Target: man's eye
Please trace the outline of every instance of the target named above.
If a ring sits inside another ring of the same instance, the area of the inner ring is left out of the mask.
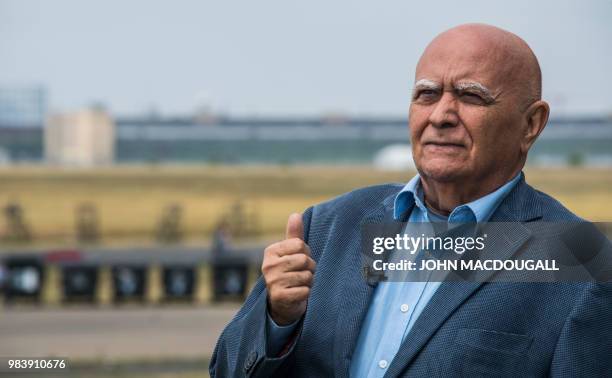
[[[416,98],[425,99],[430,99],[434,98],[437,94],[436,90],[426,89],[418,92]]]
[[[479,95],[475,93],[467,92],[463,92],[460,96],[469,102],[473,102],[482,103],[483,101],[482,97]]]

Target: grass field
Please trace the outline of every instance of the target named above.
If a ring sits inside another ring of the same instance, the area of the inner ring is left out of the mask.
[[[95,204],[99,215],[101,236],[104,243],[147,243],[153,241],[153,235],[165,206],[175,203],[181,205],[183,212],[181,223],[186,242],[207,240],[216,223],[239,200],[246,210],[255,216],[260,238],[275,238],[282,235],[287,215],[355,188],[387,182],[406,182],[415,172],[384,172],[365,167],[269,167],[205,166],[127,166],[92,170],[46,168],[42,167],[17,167],[0,169],[0,206],[17,201],[24,209],[26,222],[31,229],[36,244],[64,244],[74,242],[75,228],[75,209],[80,203],[89,202]],[[552,195],[580,216],[596,221],[612,221],[612,169],[573,169],[528,169],[526,173],[528,182],[537,188]],[[6,232],[6,220],[2,219],[0,232]]]

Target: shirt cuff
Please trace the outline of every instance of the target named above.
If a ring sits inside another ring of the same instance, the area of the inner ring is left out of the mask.
[[[283,349],[296,329],[299,322],[299,319],[291,324],[284,326],[280,326],[274,322],[269,313],[266,314],[267,344],[266,352],[269,356],[274,357],[278,355]]]

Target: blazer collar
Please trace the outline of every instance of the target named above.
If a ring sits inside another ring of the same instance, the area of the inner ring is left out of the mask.
[[[500,204],[496,211],[492,214],[490,221],[495,222],[528,222],[540,219],[542,218],[542,207],[538,192],[526,183],[524,174],[521,174],[521,178],[517,184],[513,189]]]

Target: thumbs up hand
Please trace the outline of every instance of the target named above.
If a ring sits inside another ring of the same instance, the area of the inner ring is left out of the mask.
[[[288,325],[301,318],[305,311],[312,284],[316,263],[311,257],[310,249],[303,239],[303,226],[301,214],[294,213],[290,215],[287,224],[285,240],[272,244],[265,249],[262,267],[262,272],[266,285],[268,296],[269,312],[274,322],[280,325]]]

